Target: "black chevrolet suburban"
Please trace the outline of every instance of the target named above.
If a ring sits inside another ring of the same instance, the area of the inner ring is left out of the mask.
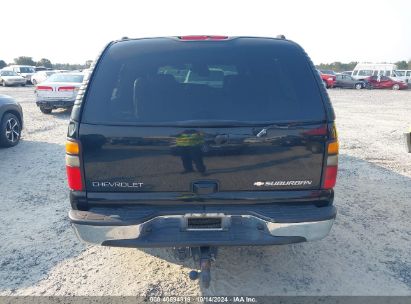
[[[109,43],[92,67],[90,77],[84,81],[76,100],[69,125],[66,147],[66,165],[71,203],[70,220],[79,238],[89,243],[116,247],[169,247],[199,249],[200,264],[207,282],[208,262],[216,246],[275,245],[317,240],[326,237],[337,213],[333,201],[338,159],[338,145],[334,111],[320,78],[308,56],[299,45],[282,37],[271,38],[209,36],[183,36],[177,37],[134,39],[125,38]]]

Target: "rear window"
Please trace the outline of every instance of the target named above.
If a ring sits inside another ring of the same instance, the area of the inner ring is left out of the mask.
[[[30,67],[19,67],[20,72],[23,73],[33,73],[35,72],[34,68]]]
[[[320,71],[324,74],[331,75],[335,75],[334,71],[330,70],[322,70]]]
[[[76,75],[60,73],[58,74],[54,74],[47,78],[46,82],[67,82],[78,83],[82,83],[84,76],[85,75]]]
[[[128,41],[114,44],[106,51],[96,69],[88,89],[83,112],[82,121],[87,123],[118,124],[129,124],[192,121],[200,120],[215,121],[314,121],[325,120],[325,113],[319,89],[313,72],[303,52],[295,46],[281,47],[267,39],[268,43],[248,43],[253,39],[236,39],[229,41],[185,42],[166,38]]]

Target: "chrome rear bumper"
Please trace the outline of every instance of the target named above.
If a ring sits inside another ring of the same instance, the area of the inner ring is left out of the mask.
[[[183,215],[158,216],[140,224],[126,225],[113,224],[105,225],[101,222],[94,224],[73,223],[74,230],[81,241],[93,244],[124,247],[164,247],[169,246],[214,245],[270,245],[319,240],[327,236],[334,222],[334,218],[321,221],[290,223],[277,223],[269,221],[250,215],[237,215],[233,216],[225,214],[186,214]],[[185,226],[187,217],[193,216],[208,217],[221,217],[223,225],[220,229],[201,229],[197,230],[189,229]]]

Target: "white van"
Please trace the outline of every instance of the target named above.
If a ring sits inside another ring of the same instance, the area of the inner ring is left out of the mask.
[[[357,80],[363,80],[371,76],[376,76],[380,75],[383,76],[387,76],[393,79],[394,80],[399,81],[401,80],[396,73],[397,66],[395,64],[379,63],[358,63],[352,72],[352,77]]]
[[[11,66],[4,67],[3,70],[10,70],[15,72],[26,79],[27,83],[30,83],[31,81],[31,77],[35,72],[35,70],[33,66],[25,65],[9,65]]]
[[[407,83],[411,83],[411,70],[396,70],[395,73],[396,73],[398,78]]]

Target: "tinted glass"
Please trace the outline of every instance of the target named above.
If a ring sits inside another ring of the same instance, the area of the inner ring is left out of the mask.
[[[84,75],[77,75],[61,73],[62,74],[54,74],[47,78],[46,82],[65,82],[82,83]]]
[[[19,69],[21,73],[33,73],[35,72],[34,68],[30,67],[20,67]]]
[[[334,71],[330,70],[322,70],[320,71],[324,74],[333,75],[335,74]]]
[[[358,75],[361,76],[371,76],[373,72],[372,70],[359,70],[359,71]]]
[[[16,72],[12,71],[5,71],[1,72],[1,75],[4,76],[18,76],[18,74]]]
[[[253,39],[211,42],[188,42],[169,39],[149,39],[123,42],[112,45],[106,52],[96,69],[87,95],[82,121],[92,123],[125,124],[205,120],[210,121],[230,120],[241,121],[300,121],[325,120],[325,115],[318,84],[305,56],[301,50],[293,45],[286,47],[269,42],[255,43]]]

